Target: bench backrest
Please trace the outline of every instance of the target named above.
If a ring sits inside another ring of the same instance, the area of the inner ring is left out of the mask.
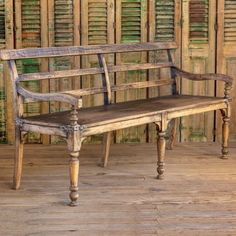
[[[167,85],[171,85],[176,82],[172,79],[174,78],[159,80],[145,81],[115,85],[111,85],[109,75],[109,73],[137,70],[143,70],[164,68],[173,66],[170,50],[178,48],[175,43],[142,43],[138,44],[118,44],[110,45],[88,46],[53,47],[45,48],[37,48],[6,50],[0,51],[0,59],[3,60],[9,61],[15,65],[15,60],[23,59],[42,58],[50,58],[70,56],[98,55],[99,68],[83,68],[63,71],[43,72],[23,74],[19,75],[15,66],[15,83],[26,81],[40,80],[61,78],[101,74],[102,76],[102,87],[90,88],[75,90],[72,93],[77,96],[82,96],[101,93],[104,93],[104,102],[108,105],[111,101],[112,92],[122,90],[137,88],[144,88]],[[169,61],[160,63],[126,64],[120,65],[107,65],[104,54],[125,53],[132,52],[142,52],[155,51],[158,50],[168,50]],[[67,91],[71,93],[73,91]]]

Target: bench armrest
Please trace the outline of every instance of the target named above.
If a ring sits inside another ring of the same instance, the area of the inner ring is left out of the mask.
[[[173,66],[172,69],[174,70],[175,74],[181,77],[192,80],[197,81],[210,80],[223,81],[229,85],[232,85],[233,83],[233,78],[227,75],[221,74],[215,74],[211,73],[205,74],[198,74],[190,73],[178,68],[178,67]]]
[[[17,87],[17,92],[26,99],[28,100],[37,101],[55,101],[68,103],[74,106],[74,107],[78,108],[82,107],[82,99],[79,97],[73,96],[62,92],[54,93],[38,93],[29,91],[19,85]]]
[[[217,81],[221,81],[225,82],[225,88],[224,95],[225,93],[225,98],[229,98],[229,94],[233,84],[233,78],[227,75],[221,74],[215,74],[211,73],[205,74],[196,74],[187,72],[175,66],[172,66],[172,70],[173,70],[175,76],[178,76],[187,79],[195,81],[213,80]]]

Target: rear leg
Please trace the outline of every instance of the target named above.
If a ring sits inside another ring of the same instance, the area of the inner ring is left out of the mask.
[[[108,161],[109,159],[110,149],[112,137],[112,132],[109,132],[104,134],[103,145],[103,154],[102,159],[100,165],[104,167],[107,167]]]
[[[21,131],[20,128],[21,127],[16,126],[15,133],[15,151],[14,168],[13,185],[13,189],[17,189],[16,190],[20,188],[21,179],[22,175],[23,161],[23,150],[24,146],[25,136],[26,133]]]
[[[164,175],[164,161],[166,149],[166,137],[165,139],[168,122],[167,119],[166,114],[162,114],[162,119],[160,123],[154,123],[156,124],[157,138],[157,174],[158,172],[157,178],[159,179],[163,179]]]

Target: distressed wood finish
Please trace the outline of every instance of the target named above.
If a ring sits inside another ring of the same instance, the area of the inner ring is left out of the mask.
[[[39,58],[43,58],[71,56],[78,56],[96,54],[101,54],[120,53],[150,51],[157,50],[172,49],[176,49],[177,47],[176,43],[161,43],[150,43],[128,44],[117,44],[89,46],[80,46],[62,47],[38,48],[19,49],[7,50],[1,50],[0,55],[1,60],[11,60],[24,59]]]
[[[79,155],[82,143],[89,136],[98,134],[107,133],[104,138],[105,143],[104,156],[102,159],[102,165],[106,166],[108,162],[112,131],[138,126],[155,123],[157,131],[157,146],[158,152],[157,168],[158,178],[162,180],[164,172],[164,163],[167,127],[171,120],[180,117],[212,111],[220,110],[223,118],[222,134],[222,158],[226,158],[228,154],[228,144],[230,113],[230,92],[232,85],[232,78],[228,76],[219,74],[193,74],[182,70],[174,66],[170,50],[177,48],[171,43],[142,43],[144,44],[126,45],[108,45],[96,46],[32,49],[10,50],[1,50],[0,55],[1,60],[8,60],[11,73],[11,85],[14,91],[14,97],[13,95],[16,124],[16,147],[15,162],[14,185],[15,189],[19,189],[22,170],[23,149],[24,135],[28,132],[36,132],[41,134],[54,135],[58,135],[67,140],[70,162],[69,160],[70,183],[70,192],[71,206],[76,206],[79,195],[78,191],[79,171]],[[60,57],[80,55],[89,55],[94,53],[97,57],[99,68],[68,70],[64,72],[47,72],[33,73],[32,77],[29,75],[18,75],[15,60],[25,58]],[[22,81],[75,77],[73,76],[98,74],[102,75],[101,87],[76,89],[62,92],[46,93],[37,93],[30,91],[21,85]],[[143,51],[167,50],[167,57],[168,61],[163,63],[142,63],[143,59],[138,65],[128,65],[108,66],[104,54],[109,53],[114,53],[141,52],[141,57],[143,57]],[[177,82],[178,78],[183,78],[194,81],[220,81],[225,83],[224,97],[215,97],[184,95],[177,91]],[[111,73],[124,71],[150,69],[154,68],[169,69],[170,78],[161,79],[159,80],[141,81],[130,83],[122,83],[115,85],[111,84]],[[112,96],[114,92],[124,90],[166,86],[171,85],[172,95],[143,99],[112,104]],[[57,112],[30,117],[23,117],[23,100],[29,101],[60,102],[71,104],[71,111]],[[81,97],[87,95],[93,95],[103,93],[103,105],[90,108],[83,108]],[[172,147],[175,133],[173,129],[170,142],[170,147]]]
[[[209,236],[234,236],[236,231],[236,203],[235,199],[236,179],[235,171],[236,161],[236,142],[230,142],[230,159],[226,161],[217,158],[219,145],[212,142],[206,143],[178,143],[173,151],[167,151],[166,166],[166,180],[157,182],[155,178],[156,152],[156,144],[120,144],[112,145],[112,157],[109,168],[101,169],[96,165],[101,157],[97,154],[101,151],[100,145],[91,144],[91,145],[84,144],[80,154],[80,199],[78,207],[70,208],[66,206],[66,202],[68,181],[67,158],[66,145],[25,145],[24,168],[24,176],[21,190],[14,192],[9,188],[12,172],[12,156],[15,148],[11,145],[0,145],[0,178],[1,182],[0,187],[1,210],[0,215],[0,231],[3,236],[14,235],[75,236],[101,235],[124,236],[158,236],[190,236],[194,235]]]

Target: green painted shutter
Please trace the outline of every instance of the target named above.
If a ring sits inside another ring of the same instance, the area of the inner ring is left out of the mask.
[[[215,68],[216,37],[215,27],[214,27],[216,20],[216,8],[217,0],[187,0],[183,2],[183,10],[182,14],[183,18],[182,41],[182,66],[184,70],[195,73],[215,73]],[[181,141],[209,141],[214,139],[214,112],[207,112],[209,113],[199,114],[181,118]],[[207,81],[196,83],[183,78],[182,80],[181,86],[183,94],[199,95],[204,96],[215,96],[215,85],[214,81]]]
[[[73,45],[74,40],[73,37],[73,0],[55,0],[55,27],[55,46],[69,46]]]
[[[55,20],[52,22],[53,28],[53,38],[50,46],[54,46],[58,47],[65,46],[74,46],[74,17],[73,0],[54,0],[53,19]],[[73,65],[73,57],[58,57],[60,58],[50,59],[51,63],[50,62],[51,66],[50,70],[55,71],[65,70],[72,69]],[[73,88],[72,84],[73,79],[69,78],[63,78],[59,79],[50,80],[50,92],[55,92],[59,91],[72,90]],[[70,109],[70,105],[66,103],[50,102],[50,112],[54,112],[66,110]],[[51,141],[52,143],[56,143],[65,142],[61,138],[52,136]]]
[[[100,2],[92,1],[88,1],[88,44],[91,45],[107,44],[107,38],[108,34],[107,29],[107,16],[108,18],[107,11],[107,1],[105,0]]]
[[[122,0],[121,8],[121,42],[124,43],[137,43],[141,41],[141,0]]]
[[[0,0],[0,44],[1,48],[5,46],[5,0]]]
[[[25,48],[36,47],[41,47],[41,31],[40,0],[21,0],[21,12],[16,12],[16,14],[21,14],[21,22],[17,24],[21,24],[21,38],[17,38],[17,42],[20,42],[21,47]],[[17,61],[17,65],[20,73],[29,73],[38,72],[40,69],[40,60],[36,59],[26,59],[24,60]],[[41,113],[41,107],[40,103],[36,102],[25,104],[24,115],[29,116],[37,115]],[[29,82],[24,82],[24,86],[28,88],[30,91],[39,92],[40,90],[40,85],[39,81],[31,81]],[[30,133],[28,136],[28,142],[32,143],[36,143],[40,142],[40,134]]]
[[[73,0],[54,0],[54,33],[53,46],[73,46],[74,42],[74,37],[73,30],[74,32],[73,19]],[[50,80],[50,84],[51,92],[57,91],[70,90],[72,89],[71,79],[65,79]],[[61,58],[55,58],[54,61],[53,70],[66,70],[72,68],[72,58],[68,57]],[[51,113],[52,112],[69,109],[68,104],[62,104],[52,102],[50,106]]]
[[[81,3],[81,33],[82,31],[81,38],[82,45],[100,45],[105,44],[114,43],[114,34],[115,36],[114,27],[114,12],[115,0],[82,0]],[[82,88],[97,87],[102,86],[102,75],[90,75],[88,76],[81,76]],[[104,98],[102,93],[94,95],[83,97],[83,105],[87,107],[98,106],[104,104]],[[98,59],[97,55],[92,55],[88,56],[82,56],[82,68],[99,67]],[[97,135],[86,139],[86,142],[101,143],[103,135]],[[114,63],[114,55],[105,55],[107,63]],[[114,75],[110,74],[111,84],[113,84],[113,76]]]
[[[191,0],[190,3],[189,9],[190,19],[190,30],[189,34],[190,42],[195,43],[207,43],[209,35],[208,31],[209,21],[209,13],[208,15],[209,7],[209,0]]]
[[[155,24],[156,22],[155,31],[155,41],[160,42],[174,41],[175,39],[175,0],[170,0],[168,1],[164,0],[156,0],[155,3]]]
[[[223,0],[218,2],[218,10],[217,8],[218,16],[217,45],[217,73],[226,74],[232,76],[235,80],[236,76],[236,17],[236,0]],[[236,124],[235,126],[236,118],[236,114],[233,109],[236,107],[236,100],[232,99],[231,105],[232,109],[230,129],[230,140],[235,142],[236,138]],[[222,118],[221,114],[217,114],[217,125],[216,123],[217,132],[216,132],[218,141],[221,141],[222,137]],[[224,96],[224,88],[223,83],[217,82],[217,96]],[[236,86],[233,86],[231,93],[231,97],[235,98],[236,90]]]
[[[143,0],[122,0],[116,3],[116,43],[139,43],[147,41],[147,1]],[[146,142],[146,125],[141,126],[118,131],[116,133],[116,140],[118,143],[131,142]],[[137,71],[130,71],[128,72],[116,73],[116,84],[143,81],[147,81],[147,74],[145,70],[139,70]],[[116,102],[124,102],[130,100],[142,99],[146,98],[147,94],[147,89],[133,89],[126,91],[120,91],[116,93]],[[122,54],[116,54],[116,64],[126,64],[143,63],[147,60],[146,53],[126,53]]]
[[[0,143],[5,143],[6,141],[6,105],[5,107],[6,99],[5,86],[3,74],[3,64],[0,64]],[[0,0],[0,48],[5,48],[5,2],[4,0]]]

